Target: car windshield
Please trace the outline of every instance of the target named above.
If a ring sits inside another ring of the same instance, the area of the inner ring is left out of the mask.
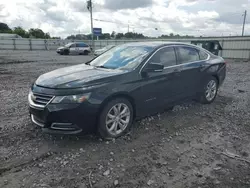
[[[131,45],[120,45],[109,50],[93,60],[90,64],[92,66],[105,68],[114,69],[127,69],[127,70],[136,68],[149,53],[153,51],[154,47],[150,46],[146,46],[140,45],[141,46]]]
[[[65,47],[69,47],[74,43],[69,43],[65,45]]]

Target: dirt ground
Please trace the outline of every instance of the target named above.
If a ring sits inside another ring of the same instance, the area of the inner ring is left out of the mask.
[[[170,188],[250,188],[250,95],[250,62],[228,61],[228,71],[226,81],[220,89],[217,98],[212,105],[203,105],[193,102],[177,106],[173,110],[135,122],[130,134],[116,140],[106,142],[93,135],[81,136],[51,136],[42,133],[40,129],[31,123],[28,113],[27,95],[30,86],[40,74],[59,68],[87,61],[91,57],[85,56],[59,56],[54,52],[0,51],[0,188],[17,188],[21,187],[34,188],[89,188],[93,187],[104,188],[114,187],[127,188],[145,187]]]

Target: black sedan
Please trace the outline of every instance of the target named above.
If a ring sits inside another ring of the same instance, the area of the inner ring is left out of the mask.
[[[216,56],[209,52],[194,45],[179,43],[141,42],[143,43],[130,43],[117,46],[87,63],[69,67],[63,68],[41,75],[31,87],[28,98],[29,102],[31,119],[37,125],[41,127],[44,132],[60,134],[76,134],[82,132],[97,131],[103,138],[107,139],[119,137],[129,130],[132,125],[134,119],[144,117],[172,107],[188,99],[195,99],[205,104],[211,103],[215,100],[219,86],[223,83],[226,75],[226,64],[223,58]]]

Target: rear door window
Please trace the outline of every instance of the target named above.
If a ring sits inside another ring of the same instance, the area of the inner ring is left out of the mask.
[[[159,63],[164,65],[164,67],[167,67],[176,65],[176,58],[175,51],[173,47],[167,47],[163,48],[156,52],[152,58],[150,59],[149,63]]]
[[[88,47],[88,45],[84,43],[80,43],[79,46],[82,47]]]
[[[183,46],[178,46],[180,47],[176,47],[178,54],[179,58],[179,62],[178,63],[180,64],[189,63],[197,61],[201,60],[200,59],[200,57],[197,49],[191,47]]]

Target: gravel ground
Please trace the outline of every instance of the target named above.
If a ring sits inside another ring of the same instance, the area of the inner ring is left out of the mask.
[[[228,61],[228,72],[226,80],[220,90],[214,103],[210,105],[203,105],[193,102],[177,106],[171,111],[136,122],[130,134],[116,140],[106,142],[93,135],[83,136],[53,136],[42,134],[40,129],[33,125],[30,121],[28,114],[27,96],[29,87],[34,80],[41,74],[54,69],[84,62],[92,57],[86,56],[59,56],[54,52],[0,51],[0,168],[0,188],[17,188],[21,187],[44,188],[54,187],[59,188],[85,188],[98,187],[102,188],[109,187],[131,188],[140,187],[195,188],[221,188],[228,187],[237,188],[250,187],[250,130],[249,126],[250,120],[250,99],[249,95],[250,87],[250,62],[238,62]]]

